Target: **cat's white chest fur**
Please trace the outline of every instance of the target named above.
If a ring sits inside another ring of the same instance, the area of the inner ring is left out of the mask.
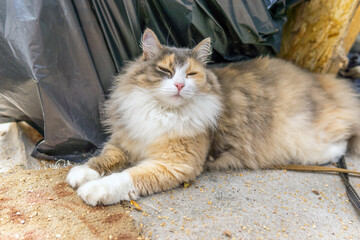
[[[194,136],[204,132],[208,129],[216,126],[218,116],[221,112],[222,105],[218,96],[212,95],[198,95],[195,100],[185,105],[175,108],[169,108],[163,105],[147,91],[140,88],[134,90],[129,93],[123,93],[119,92],[116,97],[117,111],[119,112],[115,115],[121,116],[119,120],[113,123],[115,128],[120,127],[125,129],[131,139],[141,142],[146,145],[151,143],[159,137],[165,135],[177,137]]]

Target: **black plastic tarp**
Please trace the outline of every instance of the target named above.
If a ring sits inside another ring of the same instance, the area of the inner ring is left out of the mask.
[[[213,62],[223,62],[236,61],[264,54],[273,54],[279,51],[281,36],[281,27],[285,20],[285,11],[286,3],[293,3],[298,1],[272,0],[156,0],[152,1],[140,0],[115,1],[75,0],[52,1],[38,0],[27,1],[19,0],[2,0],[0,4],[0,122],[25,120],[43,134],[44,139],[38,143],[33,153],[35,157],[46,159],[67,159],[80,162],[102,145],[106,138],[101,123],[102,118],[101,105],[106,97],[114,74],[120,72],[124,63],[133,59],[142,52],[139,46],[142,32],[146,27],[153,29],[162,43],[183,47],[191,47],[207,36],[212,38],[214,51]]]

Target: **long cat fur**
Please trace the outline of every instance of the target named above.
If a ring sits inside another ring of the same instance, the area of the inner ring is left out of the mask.
[[[143,55],[126,67],[123,73],[116,77],[110,98],[105,104],[106,122],[111,136],[104,146],[100,155],[92,158],[85,165],[73,167],[68,175],[67,180],[72,187],[78,187],[77,193],[86,203],[94,206],[98,204],[113,204],[123,200],[135,199],[142,195],[147,195],[179,186],[183,182],[193,180],[206,168],[211,169],[248,168],[255,169],[290,163],[311,164],[320,164],[336,160],[342,155],[350,152],[359,155],[359,100],[348,82],[330,75],[321,75],[309,73],[283,60],[265,57],[243,62],[231,64],[222,68],[207,69],[206,63],[211,53],[210,39],[205,39],[193,49],[182,49],[161,45],[156,36],[151,30],[147,29],[143,36]]]

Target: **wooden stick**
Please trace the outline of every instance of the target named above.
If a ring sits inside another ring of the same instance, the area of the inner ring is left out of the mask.
[[[318,166],[310,165],[293,165],[289,164],[291,165],[280,165],[273,168],[273,169],[282,170],[304,171],[321,172],[340,172],[352,174],[360,176],[360,172],[350,170],[346,169],[339,168],[333,167]]]

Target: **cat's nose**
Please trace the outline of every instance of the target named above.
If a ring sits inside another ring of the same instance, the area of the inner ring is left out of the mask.
[[[184,86],[184,84],[182,83],[176,83],[174,84],[177,88],[179,92]]]

